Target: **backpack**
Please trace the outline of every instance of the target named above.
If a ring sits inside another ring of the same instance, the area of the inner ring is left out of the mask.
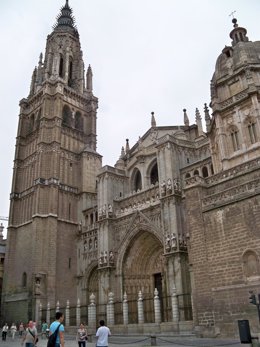
[[[47,343],[47,347],[55,347],[57,337],[58,333],[58,331],[60,327],[61,324],[59,324],[59,325],[54,332],[50,335]]]

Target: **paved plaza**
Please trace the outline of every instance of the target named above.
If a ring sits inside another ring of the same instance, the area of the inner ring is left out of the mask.
[[[165,347],[169,346],[180,347],[215,347],[219,346],[228,347],[241,347],[239,339],[222,339],[200,338],[187,336],[160,335],[156,336],[156,345]],[[116,347],[120,346],[131,347],[140,347],[151,346],[155,341],[150,335],[132,335],[128,336],[124,335],[115,335],[110,337],[109,343],[109,347]],[[21,341],[17,336],[14,341],[8,336],[6,341],[0,340],[0,347],[16,347],[21,346]],[[78,347],[75,336],[65,334],[65,347]],[[39,347],[47,347],[47,339],[40,339],[37,345]],[[90,337],[90,341],[87,342],[87,347],[95,347],[95,338]]]

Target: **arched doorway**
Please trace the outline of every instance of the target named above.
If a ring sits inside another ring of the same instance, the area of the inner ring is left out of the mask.
[[[144,315],[145,323],[149,323],[154,322],[154,290],[157,288],[161,302],[162,314],[163,317],[163,299],[166,295],[165,294],[164,275],[165,269],[163,251],[163,247],[160,241],[151,233],[147,231],[140,231],[135,237],[129,245],[125,253],[123,261],[123,292],[126,292],[128,301],[129,311],[129,323],[133,324],[138,322],[137,309],[138,292],[141,291],[143,296],[144,310]]]

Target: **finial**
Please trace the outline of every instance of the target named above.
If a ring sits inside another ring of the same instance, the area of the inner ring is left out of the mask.
[[[201,120],[201,116],[199,111],[197,107],[195,111],[196,121],[198,120]]]
[[[204,105],[204,110],[205,118],[206,128],[207,132],[208,132],[210,128],[211,120],[208,107],[206,103]]]
[[[151,112],[152,117],[151,118],[151,127],[156,127],[156,121],[154,116],[154,112]]]
[[[121,149],[121,154],[120,158],[123,158],[125,156],[125,152],[124,147],[123,145]]]
[[[189,126],[189,120],[188,116],[186,112],[186,109],[183,109],[184,115],[184,122],[185,126]]]
[[[126,139],[126,143],[125,152],[127,153],[130,149],[129,143],[129,139]]]
[[[42,64],[43,56],[42,52],[41,51],[39,58],[39,64]]]

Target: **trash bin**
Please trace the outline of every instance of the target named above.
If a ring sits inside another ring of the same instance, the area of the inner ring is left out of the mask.
[[[250,331],[249,322],[248,320],[238,320],[238,324],[240,340],[241,344],[251,344],[252,340]]]

